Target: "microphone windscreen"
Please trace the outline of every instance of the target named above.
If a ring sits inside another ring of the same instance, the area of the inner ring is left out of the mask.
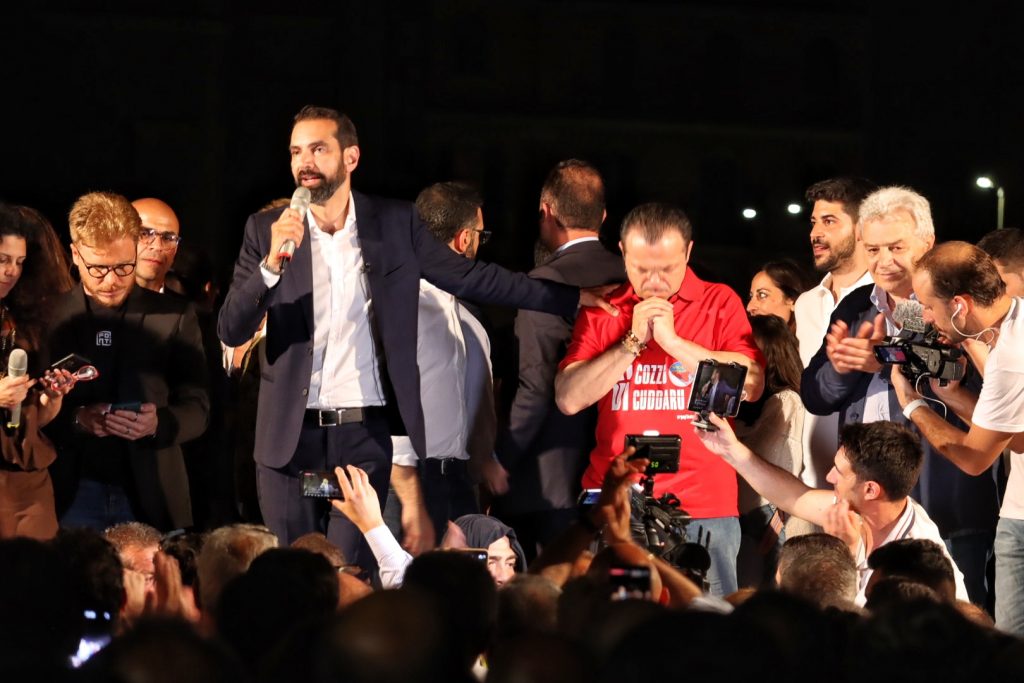
[[[297,211],[303,216],[306,212],[311,202],[311,193],[308,188],[299,186],[296,189],[292,196],[290,204],[290,208]]]
[[[16,377],[24,376],[27,372],[28,366],[28,360],[27,353],[22,349],[14,349],[9,356],[8,371],[8,375]]]

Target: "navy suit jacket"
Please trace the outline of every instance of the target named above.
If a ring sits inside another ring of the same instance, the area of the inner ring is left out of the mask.
[[[431,236],[409,202],[371,197],[353,191],[358,234],[371,300],[371,323],[377,347],[382,351],[379,358],[385,397],[402,424],[392,427],[396,432],[404,427],[421,459],[425,454],[425,435],[416,352],[419,279],[423,278],[444,290],[471,301],[542,310],[569,316],[578,308],[578,289],[528,278],[497,266],[463,258]],[[253,214],[248,221],[232,284],[219,315],[218,334],[227,345],[236,346],[250,340],[265,313],[268,317],[259,397],[254,458],[262,465],[281,468],[290,461],[298,443],[312,373],[314,328],[312,264],[309,231],[277,285],[270,289],[265,286],[259,264],[270,250],[271,226],[284,209]]]

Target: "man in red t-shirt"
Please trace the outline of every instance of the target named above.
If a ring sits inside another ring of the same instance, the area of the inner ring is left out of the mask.
[[[763,389],[762,359],[751,335],[751,329],[741,299],[728,286],[701,281],[687,266],[692,247],[692,225],[680,208],[654,203],[635,207],[623,220],[620,243],[629,282],[609,294],[610,301],[620,311],[616,317],[595,309],[582,309],[574,328],[573,339],[556,378],[556,403],[563,412],[571,415],[597,402],[599,414],[595,445],[582,485],[599,488],[612,458],[623,450],[626,435],[652,432],[681,435],[682,441],[679,473],[656,475],[655,496],[671,491],[680,498],[683,508],[696,519],[686,527],[687,540],[695,542],[710,535],[708,550],[713,560],[708,576],[713,594],[726,595],[736,590],[736,556],[740,542],[735,471],[705,448],[690,426],[696,415],[686,409],[693,391],[697,365],[702,359],[740,363],[748,368],[744,390],[746,400],[757,400]]]

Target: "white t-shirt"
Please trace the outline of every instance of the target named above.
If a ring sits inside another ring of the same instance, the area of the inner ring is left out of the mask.
[[[908,504],[888,535],[877,547],[902,539],[920,539],[931,540],[939,545],[943,553],[950,561],[954,569],[957,599],[968,601],[969,597],[966,588],[963,575],[950,555],[937,527],[920,504],[908,497]],[[866,603],[865,590],[873,571],[868,565],[866,549],[862,541],[856,555],[858,574],[858,592],[855,602],[859,607]]]
[[[985,379],[972,418],[973,423],[982,428],[1000,432],[1015,433],[1024,432],[1024,299],[1014,297],[1010,308],[1001,325],[998,339],[985,364]],[[1024,519],[1024,455],[1015,452],[1011,456],[1011,471],[1000,516],[1013,519]]]

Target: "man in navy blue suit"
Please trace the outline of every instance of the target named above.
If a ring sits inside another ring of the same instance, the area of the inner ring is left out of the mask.
[[[410,203],[364,195],[351,190],[351,175],[358,165],[360,153],[355,127],[347,116],[328,108],[304,107],[295,118],[290,141],[291,170],[297,185],[310,189],[313,201],[304,216],[289,207],[250,215],[231,285],[218,321],[218,336],[231,347],[249,341],[266,314],[266,340],[261,349],[262,370],[255,448],[260,505],[266,523],[285,545],[309,531],[322,531],[354,561],[372,566],[372,558],[357,529],[325,501],[300,497],[300,470],[333,470],[335,466],[353,464],[366,471],[381,500],[385,497],[390,471],[392,434],[408,434],[421,459],[426,451],[416,352],[418,289],[421,276],[442,289],[470,300],[574,316],[578,303],[597,304],[598,296],[569,286],[527,278],[494,265],[464,259],[430,236]],[[290,261],[281,257],[282,246],[289,240],[297,246]]]

